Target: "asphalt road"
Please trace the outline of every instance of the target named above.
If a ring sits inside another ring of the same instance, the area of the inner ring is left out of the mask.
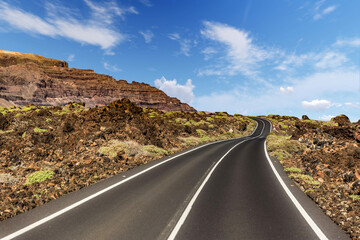
[[[247,137],[208,144],[182,152],[142,166],[93,185],[5,221],[0,224],[0,240],[11,239],[183,239],[330,239],[350,239],[347,235],[337,226],[305,195],[293,183],[283,172],[279,163],[274,159],[268,158],[265,148],[265,139],[271,128],[270,122],[260,119],[256,119],[258,123],[256,130]]]

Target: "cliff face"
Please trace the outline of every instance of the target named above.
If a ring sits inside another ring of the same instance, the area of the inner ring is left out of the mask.
[[[108,75],[98,74],[91,70],[85,70],[72,68],[68,68],[68,64],[64,61],[45,58],[37,55],[12,52],[0,50],[0,104],[14,104],[22,106],[32,103],[39,105],[50,106],[55,106],[64,105],[69,102],[85,102],[86,107],[103,106],[119,99],[126,98],[138,105],[142,107],[150,107],[168,111],[183,111],[194,112],[196,110],[187,104],[181,102],[176,98],[172,98],[168,96],[160,90],[147,84],[135,82],[128,83],[124,80],[117,81]]]

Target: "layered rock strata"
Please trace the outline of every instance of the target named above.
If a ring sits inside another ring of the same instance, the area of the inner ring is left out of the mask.
[[[84,102],[86,107],[103,106],[119,99],[126,98],[141,107],[150,107],[168,111],[178,111],[195,112],[196,110],[187,104],[181,102],[176,98],[169,97],[163,91],[144,83],[133,82],[129,83],[124,80],[116,80],[110,76],[96,73],[92,70],[69,68],[67,62],[59,60],[45,58],[39,55],[4,51],[0,50],[0,104],[5,106],[14,105],[23,106],[30,103],[47,106],[59,106],[64,105],[69,102]]]

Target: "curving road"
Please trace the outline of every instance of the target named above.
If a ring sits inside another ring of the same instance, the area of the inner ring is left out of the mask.
[[[267,156],[265,138],[271,130],[271,124],[266,120],[254,118],[259,124],[250,136],[242,138],[206,144],[145,165],[93,185],[5,221],[0,224],[0,240],[11,239],[184,239],[348,239],[350,238],[337,226],[308,198],[303,194],[283,172],[279,162]]]

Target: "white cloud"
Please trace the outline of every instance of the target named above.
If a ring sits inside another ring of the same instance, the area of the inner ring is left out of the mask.
[[[148,7],[152,7],[152,3],[148,0],[140,0],[140,2],[144,5]]]
[[[172,40],[179,40],[180,39],[180,35],[177,33],[172,33],[167,36]]]
[[[92,19],[99,21],[106,24],[112,24],[114,16],[119,16],[124,19],[125,15],[128,14],[138,14],[137,10],[133,7],[123,8],[118,7],[117,3],[114,1],[106,2],[100,3],[102,4],[97,4],[89,0],[83,0],[86,4],[92,11],[91,16],[92,14]]]
[[[139,31],[139,32],[144,38],[146,43],[150,43],[152,40],[152,39],[154,36],[153,32],[149,30],[145,30],[147,31]]]
[[[292,71],[295,69],[306,65],[314,68],[327,69],[333,69],[337,67],[340,67],[344,65],[344,63],[348,62],[348,59],[345,54],[338,52],[327,50],[322,51],[324,52],[316,53],[311,52],[305,54],[297,55],[293,54],[286,56],[284,60],[279,65],[274,68],[282,71]]]
[[[321,6],[326,2],[321,0],[316,3],[315,2],[314,14],[313,18],[314,20],[318,20],[322,18],[326,15],[327,15],[336,10],[337,6],[333,5],[325,8],[321,8]]]
[[[323,10],[323,14],[325,15],[330,13],[334,11],[337,7],[334,5],[332,6],[330,6]]]
[[[124,8],[119,8],[114,0],[103,5],[98,5],[89,0],[84,0],[91,11],[91,18],[85,19],[74,15],[71,10],[64,7],[47,2],[45,5],[48,17],[46,18],[42,18],[29,12],[27,12],[17,7],[4,2],[0,2],[0,20],[7,22],[11,26],[15,28],[31,34],[38,34],[54,38],[59,37],[67,38],[84,44],[88,44],[98,46],[107,51],[126,39],[125,35],[114,30],[112,24],[116,16],[124,18],[125,14],[138,14],[134,7]]]
[[[316,63],[315,64],[316,67],[321,68],[333,68],[341,66],[344,63],[348,61],[347,57],[343,54],[341,53],[329,52],[328,52],[324,54],[324,55],[320,57],[320,61],[319,61]]]
[[[194,95],[193,90],[195,87],[192,83],[192,79],[188,79],[185,85],[178,84],[176,79],[170,80],[166,80],[164,76],[163,75],[160,79],[156,79],[154,82],[156,87],[165,92],[169,96],[178,98],[181,101],[186,103],[191,104],[194,99]]]
[[[47,35],[51,37],[55,37],[57,35],[57,31],[56,27],[37,16],[19,9],[4,2],[0,2],[0,19],[7,22],[14,27],[24,31],[38,34]]]
[[[116,72],[120,72],[123,70],[121,69],[115,65],[112,65],[106,62],[104,62],[104,68],[109,71]]]
[[[302,101],[302,105],[304,108],[316,111],[324,111],[326,109],[330,108],[332,106],[331,102],[327,100],[322,100],[316,99],[309,102],[310,101]]]
[[[314,59],[315,55],[312,53],[308,53],[310,54],[304,54],[298,55],[292,54],[285,57],[285,61],[284,59],[281,64],[274,68],[276,69],[284,71],[292,68],[301,66],[310,59]]]
[[[214,48],[210,47],[205,48],[202,52],[204,54],[204,58],[205,60],[209,60],[213,55],[217,53],[217,52]]]
[[[360,109],[360,103],[359,102],[357,103],[346,102],[345,105],[348,106],[358,109]]]
[[[74,61],[75,57],[75,54],[70,54],[67,59],[68,62],[70,62]]]
[[[249,76],[254,75],[259,63],[271,58],[273,55],[273,51],[267,51],[254,44],[252,39],[247,32],[243,31],[231,26],[225,24],[214,22],[205,21],[203,30],[201,30],[201,34],[208,39],[221,44],[225,47],[226,59],[229,64],[221,67],[217,66],[209,66],[209,68],[200,71],[200,75],[207,74],[211,74],[215,72],[219,72],[222,74],[233,75],[239,73]]]
[[[192,46],[193,43],[194,42],[188,39],[182,39],[178,33],[172,33],[167,36],[172,40],[177,41],[180,45],[180,50],[179,54],[182,54],[186,56],[190,56],[190,50]]]
[[[351,39],[344,39],[336,41],[335,46],[343,46],[356,47],[360,47],[360,38],[355,38]]]
[[[324,121],[329,121],[334,117],[336,116],[330,115],[323,115],[318,118]]]
[[[280,91],[284,94],[288,94],[291,95],[293,93],[294,89],[293,87],[289,87],[289,86],[285,88],[284,87],[280,87]]]

